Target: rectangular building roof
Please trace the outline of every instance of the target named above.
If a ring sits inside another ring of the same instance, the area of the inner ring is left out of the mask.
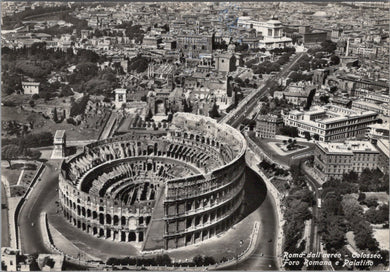
[[[65,130],[57,130],[55,134],[56,139],[57,138],[61,137],[62,138],[65,134]]]
[[[328,153],[335,154],[353,155],[353,153],[361,152],[374,153],[378,153],[378,152],[374,145],[372,144],[368,141],[354,141],[350,140],[352,141],[347,141],[340,143],[318,142],[317,145],[319,147]]]

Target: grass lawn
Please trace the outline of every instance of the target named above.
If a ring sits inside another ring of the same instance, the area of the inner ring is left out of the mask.
[[[79,126],[75,126],[64,121],[61,123],[54,123],[54,122],[50,120],[46,120],[44,126],[40,128],[36,129],[34,129],[34,133],[37,133],[46,131],[50,131],[54,134],[56,130],[65,130],[66,132],[66,136],[67,140],[71,141],[78,140],[84,140],[97,139],[98,135],[99,135],[100,129],[90,128],[83,129]]]
[[[10,186],[15,185],[17,184],[21,171],[21,169],[9,169],[9,167],[7,164],[5,167],[5,165],[1,167],[1,175],[5,177],[8,181],[10,185]]]
[[[1,109],[2,121],[6,121],[15,120],[22,123],[27,123],[32,120],[34,127],[32,133],[46,132],[49,131],[54,134],[56,130],[66,130],[67,140],[84,140],[97,139],[99,135],[102,128],[101,123],[104,125],[106,123],[102,119],[108,118],[109,114],[94,115],[88,116],[85,123],[77,126],[67,123],[65,119],[62,123],[56,123],[52,120],[46,119],[39,113],[32,112],[20,109],[20,107],[2,107]]]
[[[6,106],[2,106],[1,109],[1,115],[2,121],[10,121],[14,120],[19,122],[23,122],[27,123],[28,118],[34,121],[34,124],[38,125],[45,119],[38,113],[21,110],[20,106],[10,107]]]
[[[4,165],[1,169],[1,173],[3,177],[4,177],[8,180],[10,187],[11,196],[21,196],[24,194],[36,173],[38,169],[36,162],[29,162],[27,163],[16,163],[12,164],[13,169],[10,169],[8,165]],[[22,172],[23,169],[23,175],[21,181],[19,185],[17,183]]]

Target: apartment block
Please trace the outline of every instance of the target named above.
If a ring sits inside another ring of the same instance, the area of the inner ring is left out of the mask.
[[[284,124],[290,126],[297,127],[300,136],[303,137],[305,132],[309,132],[311,136],[318,135],[319,141],[324,141],[326,142],[331,141],[344,140],[350,138],[364,137],[368,126],[376,122],[378,113],[373,111],[364,111],[354,110],[331,104],[329,105],[312,107],[312,109],[308,111],[293,110],[284,116]]]
[[[379,152],[375,147],[375,146],[368,141],[346,141],[341,143],[328,143],[320,142],[316,143],[314,164],[314,168],[318,175],[323,181],[327,181],[332,178],[341,179],[343,175],[353,171],[359,174],[366,168],[375,169],[378,167]]]

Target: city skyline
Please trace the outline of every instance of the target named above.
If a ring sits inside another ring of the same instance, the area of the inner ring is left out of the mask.
[[[387,270],[389,266],[389,101],[389,2],[22,2],[6,2],[1,3],[2,75],[2,152],[1,174],[2,186],[2,271],[114,270],[256,270]]]

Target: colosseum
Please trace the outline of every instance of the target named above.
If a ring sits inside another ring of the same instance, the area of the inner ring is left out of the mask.
[[[211,118],[184,113],[176,113],[171,123],[164,123],[151,129],[133,130],[129,133],[86,145],[81,153],[67,159],[62,164],[59,179],[59,196],[65,218],[76,227],[83,231],[100,238],[121,242],[134,242],[143,250],[172,249],[198,243],[227,230],[239,220],[244,196],[246,141],[239,131],[227,125],[219,124]]]

